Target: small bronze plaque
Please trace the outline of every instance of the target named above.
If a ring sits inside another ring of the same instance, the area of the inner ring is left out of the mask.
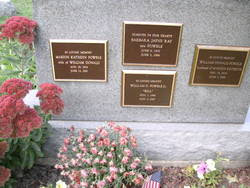
[[[178,57],[179,51],[182,32],[182,24],[155,23],[141,22],[123,22],[123,65],[133,65],[156,66],[176,66],[178,61]]]
[[[190,81],[189,81],[191,85],[216,86],[224,86],[239,87],[241,83],[244,72],[247,62],[250,48],[246,47],[241,47],[219,46],[213,46],[197,45],[195,48],[194,60],[190,77]]]
[[[129,107],[171,107],[175,85],[176,71],[154,71],[132,70],[124,70],[122,73],[122,106]]]
[[[50,40],[51,55],[52,59],[52,64],[54,76],[54,81],[98,81],[103,82],[107,81],[107,41],[93,40]]]

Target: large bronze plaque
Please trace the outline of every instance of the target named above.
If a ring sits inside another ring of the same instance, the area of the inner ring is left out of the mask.
[[[141,22],[123,22],[123,65],[133,65],[156,66],[176,66],[178,61],[178,57],[179,51],[182,32],[182,24],[155,23]]]
[[[54,78],[55,81],[98,81],[103,82],[107,81],[107,41],[96,40],[50,40],[51,55]]]
[[[190,77],[190,81],[189,81],[191,85],[216,86],[224,86],[239,87],[241,83],[245,68],[248,60],[249,52],[250,48],[246,47],[241,47],[219,46],[213,46],[197,45],[195,49],[194,59],[191,73]]]
[[[129,107],[171,107],[172,103],[174,89],[175,87],[176,71],[153,71],[131,70],[124,70],[122,73],[122,106]]]

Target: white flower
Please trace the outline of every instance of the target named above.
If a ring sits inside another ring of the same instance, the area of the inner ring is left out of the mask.
[[[197,175],[199,179],[204,179],[204,177],[202,173],[198,173],[197,171]]]
[[[195,171],[197,171],[198,167],[198,165],[194,165],[192,166]]]
[[[184,188],[190,188],[190,186],[184,186]]]
[[[207,166],[209,171],[213,171],[216,170],[215,165],[215,161],[211,159],[208,159],[206,162]]]
[[[65,184],[66,183],[61,180],[60,180],[56,182],[56,188],[67,188],[67,185]]]
[[[29,93],[25,96],[23,100],[25,104],[29,106],[30,108],[34,108],[35,105],[40,106],[40,102],[38,97],[36,97],[36,95],[38,91],[39,90],[29,90]]]

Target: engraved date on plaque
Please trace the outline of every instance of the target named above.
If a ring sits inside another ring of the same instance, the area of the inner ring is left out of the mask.
[[[227,86],[236,87],[240,86],[246,65],[248,60],[249,50],[250,48],[244,47],[217,46],[213,46],[197,45],[195,49],[194,61],[190,77],[190,81],[189,81],[191,85],[217,86]]]
[[[122,73],[123,84],[122,89],[122,106],[141,107],[171,107],[172,103],[174,89],[175,85],[175,81],[176,73],[175,71],[154,71],[124,70]]]

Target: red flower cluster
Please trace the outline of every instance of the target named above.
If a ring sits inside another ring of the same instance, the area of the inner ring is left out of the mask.
[[[31,44],[34,40],[34,35],[35,37],[34,31],[37,26],[37,24],[36,22],[25,17],[19,16],[14,16],[6,20],[5,24],[0,25],[0,29],[2,33],[0,35],[0,40],[2,37],[11,38],[15,39],[14,38],[18,39],[21,43],[27,44]]]
[[[32,90],[32,84],[29,82],[22,79],[13,78],[8,80],[3,83],[0,89],[0,93],[6,93],[10,95],[16,95],[17,98],[21,98],[25,97],[27,93],[28,93],[31,88]]]
[[[11,174],[10,169],[6,168],[2,166],[0,166],[0,187],[3,186],[4,186],[5,182],[8,181],[9,178]]]
[[[21,115],[19,113],[16,117],[13,122],[14,132],[13,130],[12,137],[25,137],[29,136],[30,133],[33,129],[40,128],[40,127],[42,123],[42,119],[34,109],[28,107],[25,112],[25,113]]]
[[[7,150],[9,145],[8,144],[6,141],[2,141],[1,143],[0,141],[0,158],[3,158]]]
[[[32,88],[32,84],[21,79],[10,79],[3,83],[0,89],[0,93],[8,93],[0,97],[0,137],[4,138],[13,137],[27,137],[33,129],[41,127],[42,120],[36,111],[30,108],[24,104],[23,99],[28,92]]]
[[[18,114],[23,114],[27,108],[22,99],[18,99],[14,96],[10,95],[4,95],[0,97],[0,137],[6,138],[11,137],[11,135],[13,131],[13,124],[12,126],[13,121]]]
[[[61,88],[54,84],[49,83],[45,83],[40,85],[41,90],[37,93],[37,98],[38,96],[41,102],[40,105],[42,110],[46,113],[52,113],[57,115],[61,113],[62,112],[64,107],[64,103],[60,97],[63,91]]]

